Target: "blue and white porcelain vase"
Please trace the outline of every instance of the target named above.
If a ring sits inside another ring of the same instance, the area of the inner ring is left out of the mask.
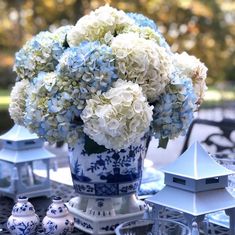
[[[84,142],[80,142],[72,148],[69,149],[71,174],[72,174],[73,183],[75,190],[78,194],[90,197],[118,197],[135,193],[138,188],[142,173],[142,168],[146,150],[146,142],[145,139],[143,141],[135,145],[130,145],[127,149],[123,149],[119,151],[112,150],[108,150],[98,153],[89,153],[84,147]]]
[[[43,230],[45,235],[65,235],[73,231],[74,225],[74,219],[72,215],[70,214],[61,197],[54,197],[52,204],[49,206],[46,215],[43,220],[42,223]]]
[[[143,212],[146,207],[145,203],[137,199],[135,195],[139,187],[141,179],[144,159],[146,152],[146,137],[138,143],[133,145],[119,151],[105,149],[101,147],[92,145],[86,145],[85,141],[81,141],[74,146],[69,148],[70,165],[74,188],[78,195],[79,196],[70,200],[68,207],[71,212],[75,217],[75,226],[91,234],[107,234],[114,233],[115,226],[129,218],[141,218]],[[128,217],[127,214],[131,214],[135,217]],[[93,149],[88,148],[93,147]]]
[[[12,214],[8,219],[7,223],[7,227],[9,231],[12,235],[35,235],[39,224],[39,218],[35,212],[33,205],[29,202],[27,197],[22,196],[18,198],[17,202],[14,206],[12,210]]]

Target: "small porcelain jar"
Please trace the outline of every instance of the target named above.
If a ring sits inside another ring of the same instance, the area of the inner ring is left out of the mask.
[[[47,213],[42,222],[43,229],[45,235],[65,235],[69,232],[72,232],[74,225],[74,219],[72,215],[69,212],[67,208],[60,197],[54,197],[53,202],[49,207],[47,211]]]
[[[39,224],[39,218],[36,214],[33,205],[29,202],[27,197],[22,196],[18,198],[17,202],[14,206],[12,210],[12,214],[8,219],[7,223],[7,227],[9,231],[12,235],[35,235]]]

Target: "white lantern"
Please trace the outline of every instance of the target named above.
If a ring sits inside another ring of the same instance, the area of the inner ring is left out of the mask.
[[[37,135],[29,133],[27,129],[18,125],[16,125],[6,133],[1,136],[0,137],[2,144],[2,148],[0,151],[0,195],[7,196],[15,199],[22,195],[29,197],[46,196],[50,196],[51,191],[50,188],[50,178],[49,174],[50,164],[50,159],[54,157],[55,155],[47,151],[43,146],[44,141],[37,136]],[[44,172],[45,177],[41,177],[35,173],[39,170]]]
[[[153,197],[146,199],[146,202],[153,207],[153,216],[156,220],[160,209],[167,207],[183,212],[190,227],[195,220],[198,224],[203,221],[205,215],[217,211],[224,210],[230,217],[230,227],[231,235],[235,235],[235,199],[226,189],[228,182],[228,175],[235,173],[220,165],[207,153],[200,144],[196,142],[188,149],[174,162],[162,169],[165,174],[165,187]]]

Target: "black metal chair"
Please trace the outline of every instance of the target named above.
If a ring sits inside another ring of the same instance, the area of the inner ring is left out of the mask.
[[[235,119],[231,119],[225,118],[220,121],[218,121],[202,119],[196,118],[191,124],[189,128],[186,136],[185,139],[181,153],[183,153],[189,146],[192,135],[193,129],[198,125],[214,127],[217,128],[208,134],[205,139],[198,141],[201,143],[205,146],[208,151],[212,146],[214,149],[214,153],[222,152],[226,151],[227,152],[235,152]]]

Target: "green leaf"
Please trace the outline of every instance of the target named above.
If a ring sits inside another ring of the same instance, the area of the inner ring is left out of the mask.
[[[161,138],[160,140],[159,138],[159,143],[158,148],[162,148],[166,149],[169,139],[170,138]]]
[[[64,41],[62,46],[66,48],[69,48],[69,45],[67,41],[67,34],[65,37],[65,41]]]
[[[108,150],[104,147],[106,146],[100,145],[99,145],[94,141],[91,139],[86,135],[85,136],[85,143],[84,148],[87,154],[89,155],[98,153],[102,153],[106,151]]]

